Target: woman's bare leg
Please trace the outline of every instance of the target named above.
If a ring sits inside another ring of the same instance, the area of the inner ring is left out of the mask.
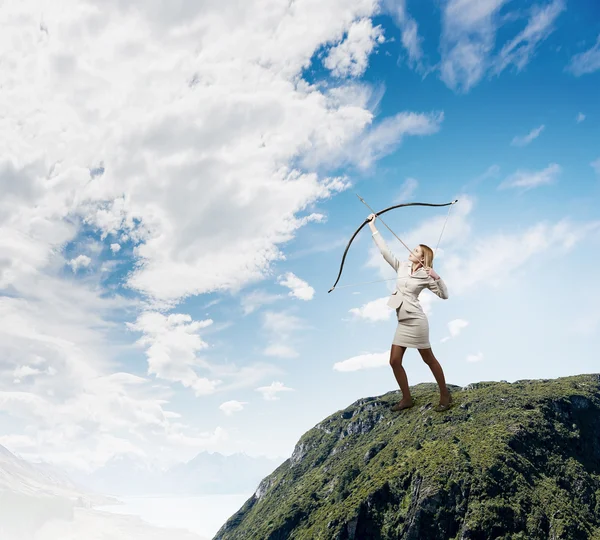
[[[440,390],[440,405],[448,405],[450,397],[449,391],[446,385],[444,374],[441,366],[434,355],[431,348],[426,349],[419,349],[419,352],[423,360],[430,368],[435,378]]]
[[[396,379],[402,393],[402,399],[399,404],[402,407],[409,405],[413,402],[410,393],[407,376],[402,364],[403,357],[406,350],[406,348],[398,345],[392,345],[390,355],[390,364],[393,370]]]

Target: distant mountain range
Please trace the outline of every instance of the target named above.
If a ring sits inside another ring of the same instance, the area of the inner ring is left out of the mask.
[[[255,458],[240,453],[227,456],[217,453],[202,452],[188,462],[178,464],[168,470],[164,471],[128,456],[118,456],[112,459],[102,467],[87,475],[72,474],[73,478],[81,485],[95,492],[119,496],[230,494],[252,492],[257,488],[262,478],[274,470],[282,461],[263,457]]]
[[[47,463],[33,463],[18,457],[0,445],[0,540],[62,540],[66,539],[147,540],[206,540],[195,534],[183,530],[155,527],[134,516],[119,515],[98,511],[94,507],[119,503],[116,499],[95,493],[72,479],[63,471]]]
[[[109,504],[116,501],[109,497],[92,493],[86,489],[72,481],[66,473],[47,463],[32,463],[16,456],[0,444],[0,493],[9,493],[16,495],[41,497],[45,496],[62,498],[66,500],[76,501],[79,506],[88,507],[98,505]],[[0,517],[2,511],[0,505]]]

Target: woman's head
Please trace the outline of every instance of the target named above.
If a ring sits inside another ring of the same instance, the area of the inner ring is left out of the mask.
[[[433,261],[434,257],[433,250],[428,246],[423,244],[419,244],[413,251],[413,253],[409,256],[409,260],[413,262],[419,262],[423,261],[423,267],[433,267]]]

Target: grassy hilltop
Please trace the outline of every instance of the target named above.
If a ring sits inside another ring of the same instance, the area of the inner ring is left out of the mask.
[[[317,539],[355,540],[488,539],[600,539],[600,373],[547,380],[474,383],[462,388],[449,384],[456,405],[448,411],[439,413],[432,410],[438,399],[437,385],[428,383],[410,387],[417,405],[398,414],[388,410],[399,398],[399,391],[359,400],[346,409],[331,415],[301,437],[291,457],[262,481],[256,492],[216,535],[215,540],[258,539],[262,540]]]

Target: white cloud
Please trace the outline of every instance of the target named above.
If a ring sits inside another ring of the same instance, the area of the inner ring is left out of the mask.
[[[277,400],[280,398],[276,395],[282,392],[286,392],[293,391],[293,389],[287,387],[281,382],[274,381],[271,385],[257,388],[256,391],[260,392],[265,400],[270,401]]]
[[[264,354],[268,356],[278,357],[283,358],[294,358],[299,356],[298,352],[288,345],[275,343],[270,345],[264,350]]]
[[[577,123],[580,123],[584,121],[586,117],[584,114],[580,112],[577,116],[576,119]]]
[[[464,252],[459,254],[458,246],[445,258],[444,269],[445,278],[451,290],[455,290],[459,294],[469,291],[475,291],[479,284],[485,283],[487,287],[494,286],[498,287],[506,280],[513,276],[516,270],[523,267],[535,256],[547,253],[551,256],[566,253],[591,234],[597,234],[600,229],[600,221],[575,224],[568,220],[562,220],[553,224],[543,222],[532,226],[521,232],[513,234],[500,233],[487,236],[465,238],[462,244]]]
[[[236,412],[242,411],[247,402],[242,402],[234,400],[230,400],[221,404],[218,409],[222,410],[228,417],[232,415]]]
[[[269,311],[264,313],[263,318],[263,328],[267,333],[271,335],[271,341],[264,351],[264,355],[285,358],[293,358],[298,356],[297,352],[292,346],[294,342],[293,334],[298,330],[306,327],[305,323],[299,318],[293,315],[283,312],[273,312]]]
[[[359,308],[353,308],[348,311],[357,318],[375,322],[389,320],[394,312],[395,311],[387,306],[388,296],[368,302]]]
[[[110,246],[111,251],[114,253],[118,253],[121,249],[121,248],[120,244],[116,243],[112,243]]]
[[[454,319],[448,323],[448,328],[451,335],[441,339],[440,341],[445,342],[459,335],[463,329],[469,325],[469,322],[463,319]]]
[[[408,202],[413,196],[415,192],[419,185],[417,180],[409,177],[403,183],[401,187],[398,195],[394,198],[394,203],[399,204],[404,202]]]
[[[334,132],[325,130],[314,139],[314,145],[304,161],[305,166],[313,167],[318,163],[326,164],[331,167],[339,167],[343,165],[353,165],[363,170],[367,169],[372,166],[375,161],[393,152],[402,142],[403,138],[407,136],[430,135],[438,132],[444,119],[444,112],[434,111],[429,113],[401,112],[375,123],[371,117],[364,117],[363,126],[360,133],[354,133],[344,125]]]
[[[499,185],[499,189],[510,188],[520,188],[527,190],[541,186],[555,183],[562,169],[558,164],[553,163],[541,171],[518,170],[508,177]]]
[[[39,369],[28,366],[18,366],[13,372],[13,376],[18,379],[24,378],[30,376],[37,375],[43,372]]]
[[[399,144],[405,135],[429,135],[438,132],[444,117],[442,111],[428,114],[406,113],[398,113],[393,117],[385,119],[367,133],[361,140],[359,144],[353,147],[351,161],[363,169],[370,167],[373,162],[389,153]]]
[[[553,24],[558,16],[565,8],[563,0],[554,0],[550,5],[533,5],[526,27],[510,41],[505,44],[496,57],[493,56],[497,32],[503,22],[515,17],[502,17],[500,12],[504,6],[508,4],[508,0],[450,0],[445,4],[442,21],[441,62],[441,78],[448,87],[456,91],[467,92],[474,86],[488,73],[497,75],[512,64],[520,71],[530,62],[534,55],[537,45],[548,37],[554,28]]]
[[[542,125],[538,127],[531,130],[527,135],[523,136],[515,136],[511,142],[511,146],[517,146],[522,147],[527,145],[539,136],[546,126]]]
[[[483,353],[479,352],[475,354],[469,354],[466,359],[469,362],[478,362],[483,360]]]
[[[592,73],[600,69],[600,35],[599,33],[595,44],[589,49],[572,57],[570,62],[565,69],[576,76]]]
[[[401,32],[401,42],[408,56],[408,63],[410,67],[420,71],[424,71],[423,62],[422,38],[419,36],[417,23],[409,14],[406,7],[406,0],[386,0],[384,3],[385,8],[390,12]]]
[[[345,92],[346,84],[331,88],[308,84],[300,77],[318,50],[341,39],[358,21],[366,21],[379,9],[376,0],[337,0],[317,5],[311,2],[274,5],[267,0],[250,1],[234,14],[224,4],[200,3],[174,11],[158,5],[125,8],[121,2],[108,2],[99,10],[91,4],[68,0],[43,12],[48,33],[40,33],[38,11],[33,0],[2,12],[3,42],[7,55],[0,106],[7,111],[5,133],[14,133],[3,142],[4,157],[17,181],[6,199],[17,198],[24,213],[19,224],[41,242],[41,252],[59,244],[57,236],[76,236],[81,224],[99,228],[103,238],[131,239],[137,264],[127,278],[128,286],[170,307],[187,296],[239,288],[264,277],[272,263],[282,257],[279,247],[312,219],[297,217],[309,205],[348,187],[344,179],[329,178],[308,170],[300,172],[291,166],[311,154],[314,166],[322,164],[313,150],[317,144],[322,156],[343,152],[346,144],[355,142],[374,117],[359,93]],[[28,44],[19,50],[8,46],[18,37]],[[100,162],[104,173],[91,176]],[[103,111],[103,122],[96,121],[97,111]],[[323,135],[343,132],[344,138]],[[86,96],[74,102],[73,95]]]
[[[445,5],[443,13],[441,51],[442,55],[441,66],[441,79],[450,88],[457,91],[467,91],[479,82],[489,67],[489,56],[493,49],[496,31],[499,24],[498,12],[508,0],[449,0]]]
[[[354,24],[378,12],[376,0],[340,0],[273,4],[268,0],[241,2],[234,11],[226,3],[183,2],[178,10],[164,3],[80,2],[69,0],[44,7],[44,32],[39,31],[39,7],[35,1],[23,0],[0,12],[2,63],[0,109],[4,111],[0,163],[0,286],[16,296],[0,299],[2,322],[0,338],[2,408],[18,425],[39,427],[28,453],[48,456],[57,462],[98,465],[120,452],[150,453],[162,451],[171,458],[225,443],[228,434],[220,428],[208,433],[174,420],[179,413],[167,410],[174,386],[134,374],[138,362],[121,365],[125,345],[114,336],[131,339],[120,324],[142,307],[137,302],[109,295],[94,265],[77,280],[63,276],[65,247],[80,247],[91,234],[95,242],[86,253],[96,262],[97,248],[127,242],[133,249],[125,284],[147,302],[131,329],[141,331],[150,373],[169,382],[179,381],[200,393],[231,390],[280,373],[271,365],[210,364],[196,355],[205,344],[191,318],[172,319],[155,311],[201,293],[234,292],[271,274],[271,265],[283,257],[280,248],[308,223],[322,221],[322,215],[305,211],[348,187],[349,181],[322,173],[331,155],[350,161],[357,146],[371,144],[365,164],[391,150],[403,135],[427,131],[428,116],[407,112],[398,131],[373,115],[382,90],[343,80],[337,86],[308,84],[301,77],[318,51],[340,41]],[[18,393],[12,386],[13,372],[23,365],[43,372],[22,378]],[[46,359],[35,365],[30,353]],[[116,267],[101,265],[109,273]]]
[[[369,56],[377,44],[383,43],[385,40],[381,26],[373,27],[371,18],[364,18],[351,25],[344,40],[330,50],[328,55],[323,62],[325,67],[333,72],[331,73],[337,77],[357,77],[363,74],[367,67]]]
[[[278,283],[283,286],[288,287],[291,291],[289,295],[306,301],[311,300],[314,296],[315,290],[305,281],[299,278],[293,272],[289,272],[278,278]]]
[[[338,362],[334,364],[333,369],[342,372],[348,372],[378,368],[389,364],[390,354],[389,352],[383,352],[381,353],[371,353],[355,356],[343,361]]]
[[[600,175],[600,158],[599,158],[589,164],[592,166],[596,173]]]
[[[263,326],[267,331],[287,336],[299,329],[304,328],[304,324],[301,319],[293,315],[283,312],[275,312],[269,311],[264,313],[263,318]]]
[[[80,255],[75,258],[70,260],[68,264],[70,265],[74,273],[79,269],[88,267],[91,263],[91,258],[85,255]]]
[[[110,345],[109,332],[115,331],[115,325],[107,320],[109,314],[122,316],[121,309],[130,306],[117,298],[100,297],[94,287],[80,282],[70,282],[37,274],[30,276],[21,274],[13,284],[26,294],[26,298],[0,297],[0,316],[3,322],[0,332],[0,355],[3,359],[0,375],[0,410],[23,427],[5,435],[19,441],[19,453],[25,457],[39,458],[63,466],[86,469],[100,466],[113,456],[123,452],[151,453],[161,446],[174,459],[191,456],[176,441],[183,433],[197,449],[220,442],[196,433],[193,427],[173,422],[174,412],[167,410],[168,398],[164,390],[153,388],[145,378],[129,373],[119,371],[119,364],[114,358],[118,346]],[[15,389],[12,380],[14,375],[21,377],[19,392]]]
[[[495,62],[494,73],[499,73],[512,64],[520,71],[528,64],[534,55],[537,45],[548,37],[554,31],[554,23],[558,16],[566,9],[565,0],[553,0],[551,3],[543,6],[539,5],[533,6],[526,28],[502,48]]]
[[[135,342],[140,346],[146,348],[146,353],[148,360],[148,374],[153,375],[168,381],[179,382],[185,386],[193,389],[197,396],[213,393],[222,381],[209,379],[198,375],[196,369],[204,365],[197,357],[196,353],[209,347],[208,345],[197,333],[214,322],[210,319],[202,321],[193,321],[190,315],[184,314],[171,314],[167,316],[157,312],[144,312],[137,319],[135,323],[126,323],[130,330],[143,333],[142,337]]]
[[[271,304],[285,297],[282,295],[272,294],[258,290],[243,294],[241,300],[241,304],[245,315],[251,314],[264,305]]]

